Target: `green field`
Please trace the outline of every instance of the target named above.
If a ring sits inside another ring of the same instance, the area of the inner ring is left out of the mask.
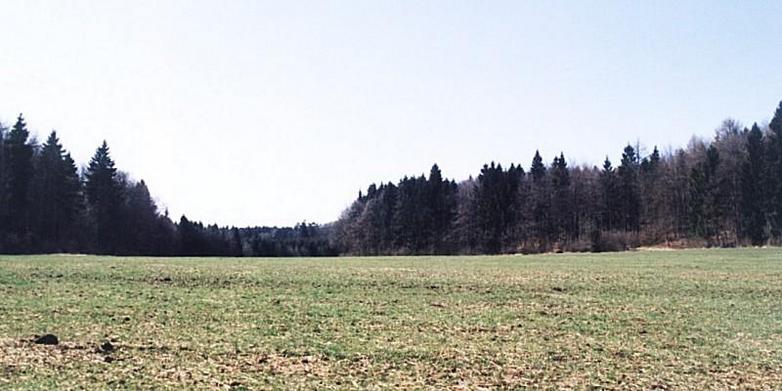
[[[782,249],[744,249],[734,250],[645,251],[611,254],[598,254],[473,257],[407,257],[315,259],[174,259],[68,256],[0,256],[0,388],[23,389],[83,388],[368,389],[402,388],[421,389],[541,388],[560,389],[782,389]],[[32,344],[35,334],[55,333],[61,341],[56,347]],[[114,351],[103,351],[99,346],[110,340]]]

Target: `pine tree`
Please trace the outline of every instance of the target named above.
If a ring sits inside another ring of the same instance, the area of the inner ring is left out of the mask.
[[[723,230],[722,222],[724,218],[726,209],[725,204],[725,191],[724,180],[716,174],[721,160],[716,146],[712,145],[707,148],[705,159],[692,168],[691,178],[690,217],[692,231],[695,235],[705,238],[711,244],[720,244],[720,235]]]
[[[769,124],[769,130],[766,151],[765,186],[767,194],[766,197],[766,209],[767,211],[772,233],[777,238],[782,237],[782,102],[780,102],[773,118]]]
[[[17,244],[17,250],[22,250],[29,247],[29,194],[30,182],[33,172],[33,146],[28,142],[29,132],[21,114],[9,133],[6,142],[6,156],[8,200],[8,223],[13,239]]]
[[[182,215],[178,226],[178,230],[181,248],[179,249],[178,254],[184,256],[194,256],[203,255],[205,251],[201,232],[196,224],[187,219],[185,215]]]
[[[80,182],[74,162],[61,145],[56,133],[52,130],[37,159],[35,171],[31,186],[34,190],[31,198],[33,206],[32,218],[34,233],[40,246],[45,251],[67,251],[69,235],[73,230],[80,207]]]
[[[600,220],[600,229],[610,231],[616,228],[618,218],[616,200],[617,193],[616,174],[611,162],[606,156],[600,176],[600,191],[601,197]]]
[[[243,248],[240,229],[233,227],[230,229],[229,242],[230,256],[239,257],[243,256]],[[309,255],[314,256],[318,254],[316,254],[312,253]]]
[[[5,231],[7,227],[8,211],[7,186],[8,172],[6,164],[6,140],[5,140],[7,128],[0,122],[0,233],[3,237],[0,240],[0,251],[3,251],[5,247]]]
[[[530,171],[530,176],[534,182],[538,183],[542,181],[545,177],[546,173],[546,168],[543,162],[543,160],[538,150],[536,150],[531,166]]]
[[[395,247],[402,253],[411,254],[420,254],[428,244],[428,236],[426,231],[427,223],[431,218],[431,211],[425,200],[427,181],[422,174],[420,177],[406,177],[399,183],[397,205],[394,212],[393,229],[396,239]]]
[[[539,151],[535,151],[528,177],[532,179],[529,182],[530,197],[529,202],[531,226],[531,236],[536,243],[532,245],[538,249],[542,249],[547,246],[547,238],[550,231],[550,214],[551,208],[549,186],[547,175],[547,171]]]
[[[381,199],[377,196],[381,195],[376,188],[373,192],[369,190],[363,211],[356,222],[358,237],[360,241],[358,254],[363,255],[376,255],[380,254],[383,231],[383,205]]]
[[[762,182],[764,167],[763,134],[755,122],[752,127],[747,136],[747,158],[743,165],[742,170],[741,192],[742,198],[742,228],[744,236],[749,238],[753,245],[762,245],[766,240],[766,222],[764,210],[764,204]]]
[[[570,174],[563,152],[559,157],[555,157],[551,167],[551,180],[552,202],[551,214],[552,230],[550,233],[552,240],[559,242],[575,237],[575,230],[572,225],[572,211],[573,207],[571,203]]]
[[[381,237],[380,248],[383,253],[388,253],[392,252],[393,247],[395,240],[393,228],[394,220],[394,215],[398,200],[398,187],[391,182],[388,182],[384,188],[380,201],[382,206],[381,223],[382,227],[381,232]]]
[[[522,166],[512,164],[506,174],[507,178],[507,195],[509,204],[508,221],[504,239],[514,251],[523,250],[524,245],[528,237],[526,215],[527,217],[527,206],[529,199],[529,187],[527,181],[526,174]]]
[[[428,208],[431,212],[431,217],[428,223],[428,232],[430,236],[430,243],[433,253],[439,254],[444,252],[446,246],[445,239],[452,226],[456,213],[455,194],[455,188],[451,182],[443,179],[442,174],[437,164],[434,164],[431,169],[427,184],[428,192],[427,196]]]
[[[125,211],[122,221],[125,227],[125,240],[123,240],[126,253],[138,255],[160,255],[163,250],[160,247],[162,238],[158,230],[158,215],[157,207],[153,201],[145,182],[142,180],[137,183],[131,184],[125,191]]]
[[[661,191],[661,157],[658,148],[655,146],[651,155],[643,159],[640,166],[640,178],[639,182],[640,186],[640,224],[643,229],[651,240],[655,242],[660,240],[660,215],[662,211],[662,203],[664,200],[664,195]]]
[[[618,177],[618,196],[620,216],[622,228],[626,231],[639,231],[640,227],[640,200],[638,174],[639,164],[635,149],[629,143],[623,151],[621,163],[617,171]]]
[[[478,178],[478,185],[475,200],[475,212],[476,224],[479,235],[479,245],[483,252],[494,254],[503,251],[503,236],[509,224],[509,204],[507,192],[503,188],[505,184],[504,172],[501,164],[492,163],[484,166]]]
[[[99,252],[104,253],[112,253],[120,250],[122,206],[122,189],[118,181],[114,160],[111,159],[108,144],[104,141],[102,145],[97,149],[89,164],[85,177],[85,191],[97,234],[97,241],[96,245]]]
[[[719,152],[715,146],[711,145],[707,150],[705,171],[707,183],[706,201],[704,207],[704,212],[708,227],[709,236],[713,237],[720,235],[724,228],[722,223],[726,213],[726,197],[725,180],[718,175],[718,170],[722,162]]]

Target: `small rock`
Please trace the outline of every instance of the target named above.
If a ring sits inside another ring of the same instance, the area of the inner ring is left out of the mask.
[[[552,290],[556,292],[565,292],[565,288],[559,287],[553,287]]]
[[[35,344],[50,345],[58,345],[59,343],[58,337],[52,334],[47,334],[36,338],[34,341]]]
[[[112,363],[115,359],[111,356],[107,356],[105,357],[104,358],[104,362],[108,363]]]
[[[109,341],[106,341],[102,344],[101,344],[100,348],[102,352],[107,353],[113,352],[115,349],[114,345]]]

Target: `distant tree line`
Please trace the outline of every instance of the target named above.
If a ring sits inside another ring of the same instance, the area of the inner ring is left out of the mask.
[[[86,168],[79,170],[71,156],[64,148],[54,130],[42,145],[31,138],[24,119],[21,115],[10,129],[0,124],[0,253],[55,253],[59,252],[127,255],[190,256],[321,256],[339,254],[329,241],[329,227],[303,223],[291,228],[264,227],[246,228],[207,226],[183,216],[178,222],[172,222],[167,212],[160,213],[144,181],[134,181],[116,168],[106,141],[98,148]]]
[[[40,253],[69,252],[126,255],[188,256],[326,256],[344,254],[483,254],[556,251],[615,251],[646,245],[693,246],[729,246],[782,244],[782,102],[769,125],[746,128],[731,119],[723,122],[712,141],[693,139],[686,148],[663,153],[656,148],[644,155],[638,146],[626,145],[617,166],[607,158],[601,167],[570,166],[562,152],[547,164],[537,151],[528,169],[514,163],[506,168],[493,162],[483,166],[478,177],[458,182],[444,178],[436,163],[427,175],[406,177],[397,183],[373,184],[359,196],[335,223],[324,225],[302,223],[292,227],[222,227],[193,221],[184,216],[175,222],[159,211],[144,181],[135,181],[115,167],[106,141],[98,148],[87,166],[80,170],[53,131],[42,145],[31,137],[21,114],[10,129],[0,124],[0,253]]]
[[[782,106],[781,102],[768,126],[753,124],[749,129],[732,120],[724,121],[711,142],[694,138],[686,148],[664,153],[655,148],[644,156],[638,146],[626,145],[617,166],[607,158],[601,167],[569,166],[563,153],[547,164],[537,152],[528,169],[513,163],[507,168],[493,162],[483,166],[478,176],[458,183],[443,178],[439,167],[434,164],[428,176],[405,177],[398,183],[373,184],[354,201],[334,226],[333,240],[342,253],[367,255],[386,254],[434,254],[566,251],[603,251],[620,250],[646,245],[691,246],[729,246],[782,244]]]

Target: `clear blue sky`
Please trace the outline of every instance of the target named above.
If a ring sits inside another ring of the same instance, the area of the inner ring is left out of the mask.
[[[600,163],[606,154],[616,159],[625,143],[640,140],[645,146],[682,146],[694,135],[710,136],[723,118],[732,117],[746,123],[768,120],[782,97],[782,2],[776,1],[415,1],[60,1],[4,0],[0,6],[4,29],[0,37],[0,119],[8,125],[22,111],[39,139],[55,128],[80,164],[85,164],[102,139],[107,139],[119,168],[147,181],[157,200],[177,218],[184,212],[191,218],[235,225],[291,224],[304,219],[325,222],[333,220],[367,184],[425,172],[436,161],[448,177],[465,178],[490,161],[529,163],[537,147],[548,161],[562,150],[572,163]]]

